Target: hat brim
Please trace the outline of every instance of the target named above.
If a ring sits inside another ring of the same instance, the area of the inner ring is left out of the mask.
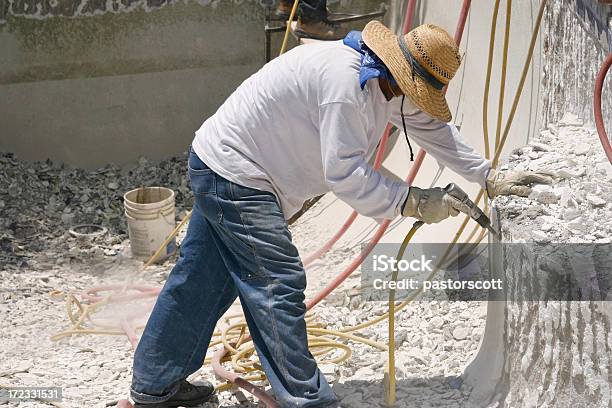
[[[420,109],[432,117],[445,122],[450,122],[452,118],[445,96],[444,90],[439,90],[428,83],[418,75],[414,75],[414,80],[411,66],[404,57],[399,45],[397,36],[381,23],[378,21],[372,21],[367,24],[362,33],[362,38],[365,43],[383,62],[389,70],[398,84],[403,93]]]

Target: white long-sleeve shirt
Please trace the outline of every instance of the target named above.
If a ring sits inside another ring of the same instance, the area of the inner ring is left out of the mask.
[[[408,194],[408,184],[385,177],[368,163],[389,121],[401,128],[400,97],[387,101],[376,80],[369,80],[363,90],[359,87],[360,54],[340,41],[302,45],[271,61],[242,83],[215,113],[197,131],[192,146],[197,156],[219,175],[237,184],[274,193],[287,219],[300,209],[304,201],[315,196],[331,191],[362,214],[370,217],[392,219],[398,215]],[[421,111],[405,97],[404,114],[408,135],[437,160],[467,179],[483,186],[490,163],[464,143],[455,126],[432,118]]]

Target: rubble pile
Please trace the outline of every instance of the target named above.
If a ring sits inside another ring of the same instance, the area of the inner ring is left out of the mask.
[[[612,235],[612,220],[610,216],[612,205],[612,166],[605,155],[599,142],[596,130],[592,127],[584,126],[582,120],[571,114],[566,114],[558,124],[551,124],[529,145],[513,150],[505,167],[515,170],[550,171],[556,178],[554,185],[537,185],[528,198],[506,197],[495,198],[499,205],[504,208],[504,230],[512,231],[518,239],[522,233],[523,238],[536,242],[562,242],[573,243],[577,242],[610,243]]]
[[[58,238],[65,239],[68,228],[78,224],[96,224],[108,229],[106,243],[110,245],[119,243],[127,237],[127,226],[123,213],[123,194],[132,189],[144,186],[165,186],[173,189],[176,194],[177,216],[193,205],[193,199],[186,176],[187,153],[154,163],[142,157],[134,166],[121,167],[110,165],[91,171],[55,164],[50,161],[29,163],[20,160],[11,153],[0,153],[0,265],[25,266],[30,258],[41,252],[56,248]]]

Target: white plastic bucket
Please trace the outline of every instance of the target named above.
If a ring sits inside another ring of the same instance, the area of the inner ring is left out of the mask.
[[[124,206],[132,254],[136,257],[146,259],[150,258],[158,249],[175,228],[175,194],[173,190],[162,187],[143,187],[124,193]],[[163,260],[175,252],[177,240],[173,239],[159,256],[157,261]]]

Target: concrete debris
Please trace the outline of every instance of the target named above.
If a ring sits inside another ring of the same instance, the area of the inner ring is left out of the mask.
[[[462,326],[456,326],[452,333],[453,337],[457,340],[464,340],[468,335],[468,330],[466,327]]]
[[[598,196],[593,194],[587,194],[586,198],[589,203],[594,207],[601,207],[605,206],[607,202],[605,200]]]
[[[513,232],[513,238],[531,240],[538,242],[602,242],[612,236],[612,223],[610,215],[612,208],[612,166],[608,161],[598,140],[596,132],[592,127],[584,126],[582,120],[571,114],[566,114],[558,124],[551,124],[529,145],[524,147],[523,151],[538,151],[538,156],[527,154],[511,154],[507,164],[510,169],[527,169],[539,171],[551,171],[557,178],[555,185],[537,185],[533,187],[532,192],[527,198],[514,198],[501,197],[497,198],[505,214],[500,217],[508,224],[502,229]],[[547,150],[534,147],[544,145]]]
[[[558,125],[559,127],[566,126],[574,126],[581,127],[583,124],[583,120],[578,117],[574,113],[568,112],[566,112],[563,116]]]
[[[128,190],[142,186],[166,186],[176,191],[177,216],[181,216],[183,211],[192,207],[193,199],[186,177],[186,154],[157,162],[142,158],[133,166],[121,167],[110,165],[94,170],[70,168],[49,161],[29,163],[20,160],[12,154],[0,153],[0,264],[24,267],[38,254],[47,252],[47,257],[52,257],[49,252],[70,251],[75,245],[64,245],[66,231],[75,224],[95,224],[108,228],[109,235],[97,243],[101,247],[100,252],[113,251],[113,246],[121,243],[127,236],[127,225],[125,221],[122,195]]]
[[[532,147],[533,151],[540,152],[547,152],[550,150],[549,146],[543,143],[540,143],[534,142],[529,145]]]
[[[537,185],[532,188],[532,192],[528,197],[535,200],[543,204],[551,204],[559,202],[559,196],[555,190],[554,192],[552,187],[548,185]]]
[[[591,150],[591,145],[588,143],[579,143],[575,148],[574,153],[579,156],[588,154]]]
[[[63,388],[66,407],[103,407],[106,402],[125,397],[129,389],[133,351],[124,336],[84,336],[68,338],[56,343],[49,340],[49,336],[67,328],[68,321],[59,317],[65,315],[64,299],[47,296],[52,289],[80,291],[92,286],[92,275],[77,270],[68,272],[65,268],[54,267],[50,270],[17,274],[0,270],[0,277],[4,291],[0,293],[0,308],[6,306],[12,313],[4,313],[6,330],[0,332],[0,371],[2,384],[39,385],[42,377]],[[402,340],[397,349],[398,407],[428,406],[463,407],[469,390],[465,387],[455,391],[449,380],[460,375],[465,366],[476,352],[484,329],[485,302],[454,302],[425,299],[410,305],[398,314],[396,336]],[[349,360],[340,365],[323,362],[320,367],[340,398],[343,407],[370,407],[383,406],[382,380],[387,353],[359,343],[348,342],[354,352]],[[363,309],[353,310],[326,302],[316,307],[315,315],[330,328],[337,328],[366,321],[384,312],[387,308],[384,304],[368,303]],[[258,405],[248,393],[223,392],[218,395],[220,408],[250,408]],[[161,285],[170,265],[156,266],[142,278],[143,284]],[[387,326],[383,323],[357,333],[361,336],[387,344]],[[216,380],[207,364],[191,376],[192,380]],[[105,282],[120,282],[126,275],[126,270],[115,270],[104,274]],[[429,330],[430,325],[446,330]]]
[[[501,221],[502,245],[498,255],[501,260],[498,270],[505,277],[506,301],[503,307],[490,306],[486,333],[492,335],[482,343],[489,345],[475,358],[482,363],[475,365],[465,374],[466,382],[475,386],[471,402],[482,407],[494,392],[503,407],[569,407],[577,404],[575,384],[580,384],[580,405],[602,408],[612,408],[610,344],[610,306],[610,267],[612,263],[608,246],[591,244],[609,243],[612,235],[612,184],[605,169],[611,167],[593,129],[581,125],[582,121],[571,115],[565,115],[557,136],[544,132],[550,151],[543,153],[537,160],[548,159],[548,166],[532,166],[538,169],[565,172],[552,186],[536,186],[529,197],[498,197],[493,204]],[[536,161],[528,155],[510,156],[508,168],[531,167]],[[513,245],[527,243],[537,243],[524,251],[514,252]],[[520,213],[520,209],[541,215],[530,218]],[[551,200],[542,197],[549,193]]]

